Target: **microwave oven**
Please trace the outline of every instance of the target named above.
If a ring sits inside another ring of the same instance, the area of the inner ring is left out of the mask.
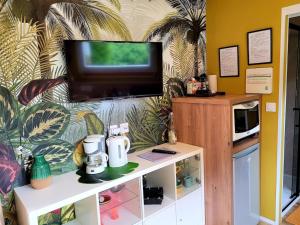
[[[239,104],[233,105],[232,110],[233,120],[232,118],[233,124],[233,140],[234,142],[259,132],[260,128],[260,120],[259,116],[260,114],[259,110],[260,106],[259,101],[255,100],[256,101],[252,101]]]

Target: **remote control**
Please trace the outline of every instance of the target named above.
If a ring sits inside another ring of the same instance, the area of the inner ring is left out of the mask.
[[[171,154],[176,154],[176,151],[167,150],[159,149],[153,149],[152,152],[156,153]]]

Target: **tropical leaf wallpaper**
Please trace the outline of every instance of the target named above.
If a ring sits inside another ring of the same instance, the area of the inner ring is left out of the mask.
[[[26,155],[43,153],[50,163],[53,174],[60,174],[74,170],[80,165],[83,152],[81,141],[87,134],[107,134],[108,125],[129,122],[130,130],[129,136],[132,142],[132,152],[167,141],[168,116],[171,109],[171,97],[184,95],[185,91],[184,83],[188,78],[205,72],[206,58],[206,0],[25,0],[0,0],[0,190],[0,199],[3,206],[6,225],[17,225],[13,193],[13,188],[27,184],[24,159]],[[81,103],[69,103],[66,79],[66,66],[64,62],[63,39],[76,39],[146,41],[162,41],[164,48],[163,57],[164,97],[150,98]],[[75,217],[73,206],[70,205],[39,218],[39,224],[62,224]]]

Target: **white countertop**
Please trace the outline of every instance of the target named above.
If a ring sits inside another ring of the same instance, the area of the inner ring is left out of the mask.
[[[41,215],[75,202],[113,187],[120,184],[136,178],[181,160],[200,153],[204,150],[200,147],[199,147],[182,143],[177,143],[176,145],[164,144],[133,153],[128,155],[128,161],[139,163],[139,166],[132,172],[123,176],[123,177],[110,181],[103,181],[102,183],[94,184],[87,184],[79,183],[78,180],[79,176],[76,175],[76,171],[71,172],[57,176],[54,176],[52,185],[45,189],[39,190],[32,189],[30,185],[19,187],[14,189],[16,197],[20,201],[24,208],[28,210],[27,214]],[[178,153],[158,162],[151,162],[137,156],[144,152],[150,151],[154,148],[163,148],[161,147],[176,151],[179,152]]]

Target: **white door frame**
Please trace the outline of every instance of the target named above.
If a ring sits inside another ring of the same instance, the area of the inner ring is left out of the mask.
[[[276,190],[276,212],[275,225],[279,225],[281,220],[281,213],[282,209],[281,205],[282,199],[281,199],[283,187],[284,150],[285,125],[286,105],[286,83],[287,75],[286,77],[287,72],[288,40],[288,25],[289,19],[295,17],[300,16],[300,4],[296,4],[288,7],[282,8],[281,19],[281,28],[280,59],[279,88],[278,111],[278,122],[277,153]]]

